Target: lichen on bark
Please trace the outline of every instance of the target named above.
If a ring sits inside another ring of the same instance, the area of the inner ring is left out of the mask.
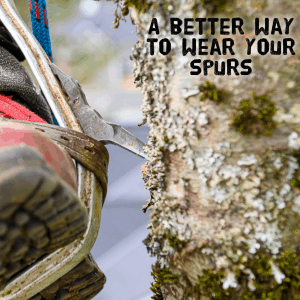
[[[190,63],[195,57],[181,55],[181,44],[183,36],[189,41],[198,36],[171,35],[169,17],[187,18],[200,17],[243,17],[245,35],[240,37],[236,35],[225,36],[234,39],[236,52],[234,57],[240,61],[245,59],[245,37],[254,38],[254,18],[295,18],[290,37],[299,40],[300,27],[295,24],[300,11],[300,6],[297,1],[274,1],[250,0],[230,2],[223,1],[221,9],[209,8],[208,1],[148,1],[146,10],[132,10],[131,16],[137,28],[139,40],[132,50],[135,81],[144,95],[142,109],[150,128],[149,140],[145,148],[149,156],[149,162],[143,167],[143,178],[151,196],[142,210],[151,209],[149,235],[144,241],[151,255],[157,256],[158,264],[155,268],[156,288],[165,300],[182,299],[186,300],[195,299],[299,299],[300,290],[299,279],[299,266],[300,226],[299,222],[300,206],[300,193],[296,184],[292,184],[299,171],[299,162],[297,154],[299,147],[300,116],[298,100],[300,89],[297,70],[300,61],[299,54],[282,56],[259,56],[255,50],[250,57],[253,61],[253,73],[247,76],[217,76],[211,73],[206,76],[190,76]],[[166,56],[159,54],[155,44],[155,55],[150,55],[147,41],[149,26],[153,17],[158,19],[160,34],[157,39],[168,37],[172,44],[172,52]],[[233,117],[239,108],[243,115],[243,103],[250,105],[247,117],[251,116],[251,124],[247,123],[247,135],[229,125],[235,123]],[[215,55],[206,57],[213,60],[228,59],[234,56],[219,57]],[[280,41],[281,35],[265,36],[269,40]],[[220,95],[217,91],[226,91],[226,99],[218,102]],[[174,282],[163,282],[164,276],[172,278]],[[200,37],[211,39],[207,32]],[[215,38],[222,38],[217,30]]]

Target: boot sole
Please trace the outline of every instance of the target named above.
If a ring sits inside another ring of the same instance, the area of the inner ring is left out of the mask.
[[[11,278],[24,268],[30,265],[44,255],[65,246],[83,235],[87,227],[88,217],[86,209],[79,199],[75,191],[57,175],[49,169],[41,155],[37,151],[27,146],[4,149],[0,151],[0,286],[2,286]]]
[[[30,300],[74,300],[87,300],[91,299],[99,293],[103,288],[106,281],[106,277],[102,271],[97,265],[91,255],[90,253],[85,259],[74,268],[66,274],[42,291],[36,295],[30,298]]]

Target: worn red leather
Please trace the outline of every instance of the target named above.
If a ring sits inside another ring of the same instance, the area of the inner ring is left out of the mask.
[[[21,124],[14,124],[13,127],[4,124],[0,126],[0,149],[3,147],[19,146],[24,145],[30,146],[38,150],[46,161],[50,169],[54,171],[64,180],[77,191],[77,173],[73,161],[67,152],[43,134],[36,130],[35,130],[28,126]],[[12,101],[7,97],[0,95],[0,115],[10,119],[25,120],[43,123],[48,123],[21,105]]]

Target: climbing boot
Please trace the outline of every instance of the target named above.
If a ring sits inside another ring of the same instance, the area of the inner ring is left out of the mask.
[[[19,123],[12,126],[0,125],[0,287],[4,287],[9,281],[17,277],[19,273],[49,254],[81,237],[87,228],[88,218],[86,207],[78,197],[77,192],[77,177],[75,165],[68,153],[41,132]],[[17,45],[4,26],[0,22],[0,116],[11,119],[53,124],[52,114],[43,96],[37,92],[26,69],[19,63],[25,59]],[[102,289],[106,279],[104,274],[97,266],[90,254],[81,263],[31,299],[91,299]]]
[[[60,248],[81,237],[85,231],[88,219],[85,206],[78,198],[76,191],[76,172],[74,164],[70,157],[64,151],[45,136],[25,126],[21,125],[12,128],[1,124],[0,129],[0,251],[0,286],[4,285],[11,277],[44,255]]]
[[[69,272],[57,280],[52,284],[30,299],[31,300],[51,300],[58,299],[87,300],[91,299],[95,296],[102,290],[104,285],[106,281],[106,278],[102,271],[98,266],[90,254],[84,259],[84,260]]]

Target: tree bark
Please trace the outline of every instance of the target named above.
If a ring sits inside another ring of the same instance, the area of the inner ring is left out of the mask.
[[[291,299],[300,299],[300,273],[299,266],[300,226],[299,217],[300,209],[299,180],[300,140],[298,136],[300,129],[300,62],[299,57],[300,25],[300,4],[297,0],[192,1],[128,1],[132,9],[131,16],[137,28],[139,39],[132,52],[135,81],[144,94],[142,110],[150,128],[149,139],[146,150],[150,158],[142,170],[146,188],[152,193],[144,209],[152,209],[149,227],[150,231],[145,243],[149,251],[158,258],[158,263],[153,267],[155,299]],[[221,36],[217,23],[215,36],[206,28],[203,36],[178,34],[170,35],[170,17],[185,18],[228,18],[239,17],[244,20],[244,34]],[[238,60],[252,59],[252,74],[245,76],[240,75],[222,76],[215,75],[212,67],[207,76],[191,74],[190,62],[196,58],[216,60],[234,58]],[[213,39],[232,38],[235,42],[235,55],[182,56],[181,51],[183,37],[190,46],[192,38],[208,38],[208,45]],[[255,44],[259,38],[277,41],[292,37],[295,41],[295,55],[259,55]],[[263,24],[266,17],[270,18],[270,26],[275,18],[279,18],[284,34],[254,36],[254,19],[258,17]],[[172,43],[172,51],[167,56],[157,53],[157,42],[155,48],[155,55],[150,55],[147,38],[169,38]],[[160,34],[148,34],[150,22],[157,17]],[[245,38],[257,38],[251,55],[247,55]],[[284,18],[294,18],[289,35],[285,36]]]

